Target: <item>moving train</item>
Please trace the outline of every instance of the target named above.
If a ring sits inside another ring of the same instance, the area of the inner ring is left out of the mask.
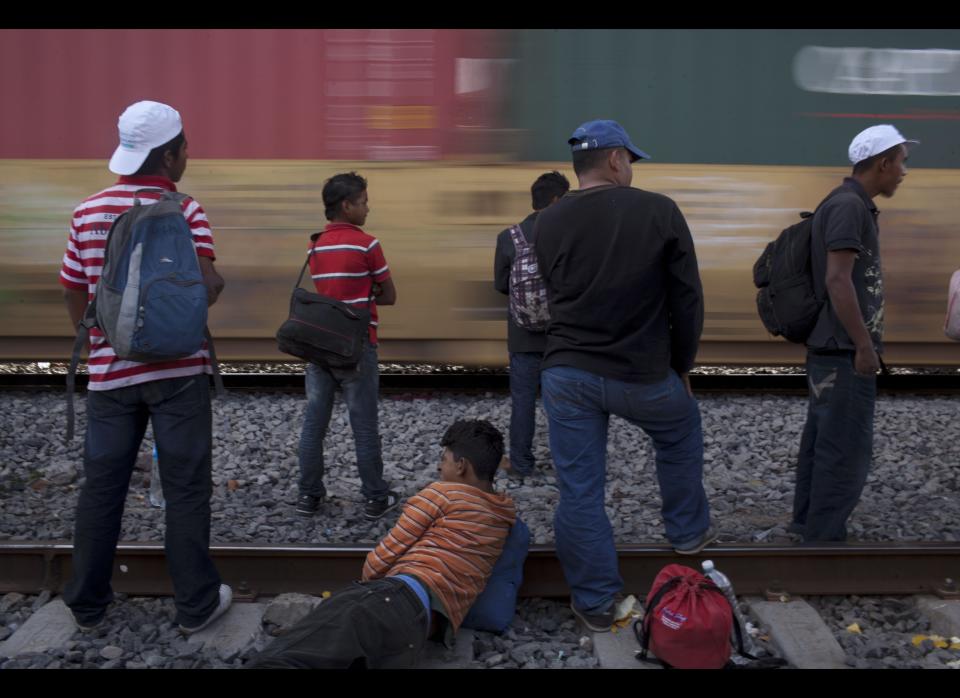
[[[960,259],[955,201],[960,185],[960,30],[422,30],[0,30],[0,90],[7,106],[0,119],[0,358],[62,358],[69,354],[72,334],[56,280],[72,209],[81,199],[114,181],[105,164],[116,144],[116,118],[131,102],[150,98],[176,106],[184,120],[191,160],[179,188],[200,200],[213,226],[218,266],[228,285],[210,318],[222,359],[283,359],[274,342],[311,234],[325,225],[320,193],[325,178],[354,169],[368,178],[371,212],[365,229],[380,239],[397,285],[399,303],[381,311],[381,360],[505,365],[506,300],[491,287],[496,233],[530,212],[529,186],[541,172],[558,169],[575,184],[566,140],[577,125],[592,118],[616,118],[653,160],[635,165],[634,185],[675,198],[693,232],[705,291],[706,316],[701,363],[800,363],[804,349],[767,335],[756,313],[751,268],[765,245],[848,174],[847,146],[854,134],[874,123],[891,123],[920,144],[911,151],[908,176],[894,199],[878,201],[885,288],[887,363],[959,365],[960,349],[943,336],[947,284]]]

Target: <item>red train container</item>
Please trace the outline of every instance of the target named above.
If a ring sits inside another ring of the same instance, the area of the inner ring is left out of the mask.
[[[116,119],[127,105],[142,98],[166,102],[181,111],[194,158],[365,160],[434,160],[484,149],[486,144],[475,136],[495,126],[496,106],[491,99],[504,63],[499,52],[503,38],[487,30],[91,30],[0,30],[0,91],[8,108],[0,111],[0,158],[107,158],[116,144]]]

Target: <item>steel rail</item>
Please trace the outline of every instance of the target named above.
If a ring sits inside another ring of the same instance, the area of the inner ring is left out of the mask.
[[[502,393],[509,390],[509,374],[473,373],[381,373],[380,388],[384,394],[411,392],[467,392],[486,391]],[[806,394],[807,387],[805,374],[693,374],[690,379],[693,390],[700,393],[725,393]],[[878,391],[886,393],[953,394],[960,392],[960,374],[925,374],[895,374],[878,376]],[[229,390],[250,391],[277,391],[304,392],[304,373],[223,373],[224,386]],[[51,374],[0,373],[0,390],[14,390],[33,391],[65,389],[65,375]],[[77,385],[82,388],[87,384],[87,375],[77,375]]]
[[[764,544],[714,545],[698,557],[679,556],[667,545],[618,546],[619,567],[628,593],[645,594],[658,571],[667,564],[679,563],[697,567],[701,559],[710,558],[733,580],[738,594],[758,594],[777,599],[790,595],[893,595],[936,594],[944,598],[959,598],[955,580],[960,580],[960,543],[849,544],[844,543],[803,546]],[[294,592],[317,595],[338,589],[358,578],[369,547],[350,545],[327,546],[234,544],[211,546],[211,555],[225,583],[232,585],[238,598],[254,599],[258,596]],[[72,570],[72,544],[24,541],[0,544],[0,592],[37,593],[43,589],[60,593]],[[161,596],[173,594],[162,543],[121,543],[117,548],[112,585],[116,591],[132,595]],[[566,597],[569,593],[554,549],[548,546],[532,545],[524,569],[524,582],[519,594],[526,597]]]
[[[507,355],[505,339],[475,338],[456,339],[417,339],[385,338],[377,351],[381,362],[453,361],[465,365],[487,365],[504,361]],[[705,336],[699,344],[698,363],[714,365],[804,365],[805,347],[774,338],[751,340],[732,340]],[[941,366],[958,367],[960,360],[955,344],[944,338],[943,341],[888,341],[884,343],[884,359],[891,365]],[[69,360],[73,342],[73,336],[0,336],[0,360],[57,361]],[[230,336],[213,326],[217,354],[221,361],[289,361],[290,357],[278,351],[275,337],[244,337]]]

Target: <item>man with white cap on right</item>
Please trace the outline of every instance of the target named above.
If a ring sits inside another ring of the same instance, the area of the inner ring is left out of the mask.
[[[905,176],[909,142],[891,125],[873,125],[853,138],[848,151],[854,170],[816,209],[811,238],[811,265],[816,296],[824,301],[816,325],[807,340],[807,375],[810,390],[807,419],[800,445],[791,532],[802,535],[804,542],[843,541],[847,536],[846,522],[859,500],[871,463],[876,381],[883,345],[884,303],[877,217],[879,213],[872,200],[877,196],[892,197]]]

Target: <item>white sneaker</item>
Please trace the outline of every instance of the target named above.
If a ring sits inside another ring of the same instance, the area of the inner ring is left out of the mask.
[[[219,602],[217,607],[204,622],[197,626],[189,628],[180,624],[179,631],[185,635],[191,635],[202,630],[207,627],[226,612],[231,605],[232,597],[232,588],[225,584],[221,584],[219,588]]]

